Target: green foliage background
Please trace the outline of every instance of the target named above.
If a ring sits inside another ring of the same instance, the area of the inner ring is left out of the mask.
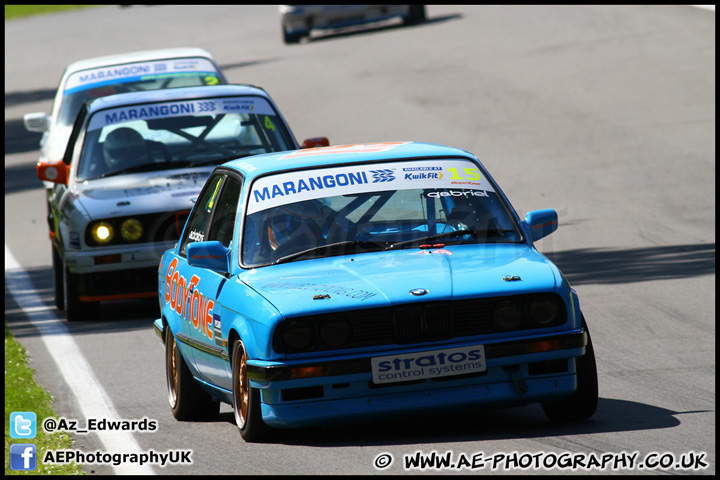
[[[73,10],[83,8],[90,8],[98,5],[5,5],[5,20],[26,17],[34,15],[50,13],[55,13],[69,10]]]

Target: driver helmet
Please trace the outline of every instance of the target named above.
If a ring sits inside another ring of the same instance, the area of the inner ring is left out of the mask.
[[[107,136],[103,145],[103,152],[106,165],[110,168],[114,169],[121,165],[124,166],[143,163],[147,157],[147,152],[145,142],[142,136],[132,128],[123,127],[112,131]]]
[[[319,202],[313,200],[309,200],[275,207],[271,213],[268,229],[268,236],[269,242],[273,250],[277,250],[281,246],[287,244],[291,239],[295,239],[301,243],[306,243],[309,241],[319,241],[322,235],[317,221],[321,221],[322,210]]]

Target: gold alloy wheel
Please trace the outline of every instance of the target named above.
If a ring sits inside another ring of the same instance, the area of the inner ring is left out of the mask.
[[[244,440],[248,442],[262,441],[269,433],[269,428],[263,423],[260,399],[260,392],[251,386],[247,369],[248,355],[242,340],[238,339],[233,343],[232,352],[232,404],[235,421]]]
[[[177,361],[176,354],[177,356],[176,342],[174,337],[170,332],[169,337],[169,342],[167,348],[169,348],[170,361],[169,381],[168,380],[169,388],[169,397],[171,405],[174,408],[177,402],[177,394],[178,376]]]
[[[241,350],[241,356],[239,360],[238,378],[237,379],[238,383],[239,405],[239,413],[242,424],[241,429],[247,421],[248,414],[249,394],[249,383],[247,379],[247,364],[245,351],[241,344],[240,348]]]

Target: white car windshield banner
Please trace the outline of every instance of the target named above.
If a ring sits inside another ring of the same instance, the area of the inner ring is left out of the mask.
[[[130,121],[145,120],[183,116],[196,116],[235,113],[236,114],[244,114],[275,115],[275,112],[266,100],[258,97],[228,97],[226,98],[213,98],[139,105],[134,106],[103,110],[94,114],[88,126],[88,131],[92,131],[106,126]]]
[[[145,77],[154,78],[165,75],[172,75],[180,73],[193,73],[198,75],[206,73],[217,74],[215,66],[208,59],[194,58],[163,61],[154,61],[102,67],[80,71],[69,76],[66,82],[64,94],[70,94],[76,91],[89,88],[141,80]]]
[[[495,192],[476,164],[470,161],[445,159],[441,161],[430,160],[424,161],[397,162],[306,170],[263,177],[253,183],[248,205],[248,215],[270,208],[295,202],[341,195],[409,189],[457,189]]]

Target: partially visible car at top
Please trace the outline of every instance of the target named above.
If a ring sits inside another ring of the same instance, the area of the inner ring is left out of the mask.
[[[593,346],[577,295],[556,266],[533,246],[535,241],[557,230],[557,213],[550,209],[532,211],[521,219],[478,159],[467,151],[432,144],[392,142],[332,147],[264,155],[228,162],[215,170],[199,196],[176,247],[164,253],[158,272],[160,316],[154,330],[165,345],[168,398],[174,416],[181,421],[216,417],[220,402],[231,404],[243,439],[259,441],[274,428],[297,427],[309,424],[469,406],[502,407],[540,403],[551,420],[577,420],[593,415],[598,401],[597,376]]]
[[[72,63],[65,70],[61,78],[54,100],[50,114],[41,112],[27,114],[23,117],[26,130],[44,133],[41,142],[41,161],[62,159],[72,126],[82,105],[89,100],[113,94],[187,86],[227,84],[225,76],[210,53],[200,48],[183,47],[178,48],[144,51],[106,56],[83,60]]]
[[[37,166],[38,178],[53,184],[48,197],[56,306],[64,310],[68,321],[96,318],[100,302],[120,299],[153,297],[157,295],[157,268],[162,252],[176,242],[195,199],[214,167],[231,159],[263,153],[294,150],[300,147],[275,103],[263,89],[248,85],[219,85],[165,89],[112,95],[89,101],[80,109],[62,160],[41,160]],[[317,143],[327,146],[327,139],[323,137]]]
[[[23,117],[26,130],[41,133],[39,162],[57,161],[63,158],[73,124],[83,104],[93,99],[114,94],[178,87],[227,84],[227,79],[211,54],[203,49],[192,47],[176,48],[142,51],[111,55],[77,61],[66,67],[57,89],[50,114],[43,112],[28,113]],[[48,199],[47,210],[47,222],[51,229],[53,224],[52,211]],[[52,182],[44,182],[47,197],[51,195],[53,186]]]
[[[279,5],[283,38],[284,42],[288,44],[297,43],[304,37],[308,37],[313,29],[334,29],[382,21],[394,18],[402,18],[404,25],[414,25],[426,20],[425,5]]]

